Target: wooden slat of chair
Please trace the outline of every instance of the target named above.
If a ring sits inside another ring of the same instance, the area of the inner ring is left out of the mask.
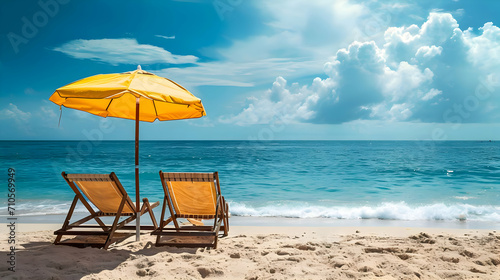
[[[110,175],[111,174],[67,174],[67,178],[71,180],[72,181],[113,181],[113,180]]]
[[[168,181],[189,181],[202,182],[206,182],[213,181],[214,179],[214,174],[212,173],[163,173],[164,175],[164,179]]]

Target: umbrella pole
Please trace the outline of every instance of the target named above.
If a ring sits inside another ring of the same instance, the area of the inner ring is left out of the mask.
[[[140,241],[140,205],[139,182],[139,103],[140,99],[138,96],[136,99],[136,112],[135,135],[135,173],[136,195],[136,211],[137,215],[136,220],[136,241]]]

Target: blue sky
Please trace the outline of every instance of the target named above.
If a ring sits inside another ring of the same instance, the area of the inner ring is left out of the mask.
[[[135,135],[133,121],[110,118],[106,119],[63,107],[61,123],[58,127],[60,110],[47,99],[59,87],[85,77],[101,73],[115,73],[133,70],[140,64],[143,69],[176,81],[201,98],[208,115],[200,119],[141,124],[141,139],[160,140],[327,140],[331,139],[346,140],[427,140],[500,140],[500,22],[498,1],[277,1],[222,0],[144,1],[92,1],[43,0],[39,1],[3,1],[0,13],[0,69],[1,77],[0,110],[1,140],[132,140]]]

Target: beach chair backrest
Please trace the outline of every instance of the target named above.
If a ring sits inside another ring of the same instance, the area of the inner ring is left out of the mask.
[[[173,206],[177,214],[192,215],[214,215],[216,211],[216,207],[218,192],[219,194],[215,173],[163,173],[164,188],[167,187],[164,191],[169,194]]]
[[[117,213],[121,202],[124,197],[128,198],[128,195],[121,184],[113,173],[109,174],[67,174],[66,177],[68,181],[74,183],[88,199],[92,203],[101,211],[105,213]],[[128,214],[135,213],[134,206],[131,204],[130,199],[126,199],[126,201],[122,211],[123,214]]]

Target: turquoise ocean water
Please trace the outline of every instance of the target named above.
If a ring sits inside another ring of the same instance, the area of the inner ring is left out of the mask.
[[[310,219],[321,218],[333,221],[360,220],[482,222],[500,228],[500,142],[462,141],[433,142],[429,141],[271,141],[267,142],[237,141],[140,141],[140,173],[141,195],[155,201],[164,198],[158,172],[219,172],[223,194],[229,202],[232,216],[279,217]],[[48,216],[66,213],[74,195],[60,175],[63,170],[69,173],[108,173],[114,171],[131,196],[135,198],[134,171],[134,141],[1,141],[0,146],[1,180],[3,186],[0,201],[0,216],[7,216],[7,173],[9,168],[14,168],[16,173],[16,216]]]

